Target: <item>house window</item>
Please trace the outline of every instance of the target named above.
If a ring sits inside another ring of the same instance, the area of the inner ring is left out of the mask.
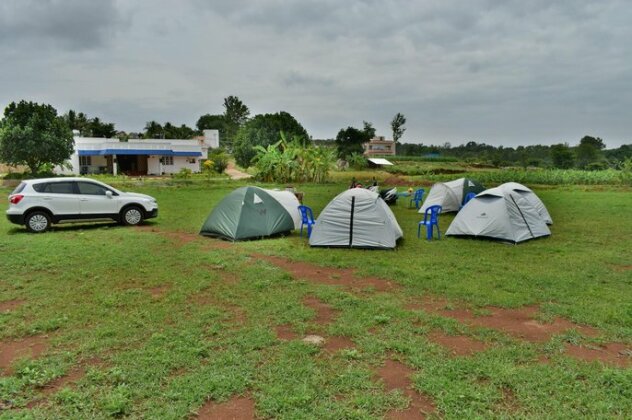
[[[163,164],[166,165],[172,165],[174,164],[173,160],[173,156],[164,156],[163,159]]]
[[[90,166],[92,165],[91,160],[91,156],[79,156],[79,162],[80,166]]]
[[[187,159],[187,160],[189,164],[194,164],[196,163],[196,159],[194,158],[191,158]]]

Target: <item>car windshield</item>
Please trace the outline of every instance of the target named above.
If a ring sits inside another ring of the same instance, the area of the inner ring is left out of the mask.
[[[25,182],[21,182],[13,191],[10,195],[17,194],[23,191],[26,185],[26,183]]]

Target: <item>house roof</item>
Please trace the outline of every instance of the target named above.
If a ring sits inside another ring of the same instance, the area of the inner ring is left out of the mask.
[[[382,166],[391,166],[394,164],[389,161],[385,159],[381,158],[368,158],[368,161],[374,164]]]
[[[171,156],[202,156],[202,153],[197,151],[180,151],[153,149],[102,149],[98,150],[78,150],[78,156],[92,156],[115,155],[138,155]]]

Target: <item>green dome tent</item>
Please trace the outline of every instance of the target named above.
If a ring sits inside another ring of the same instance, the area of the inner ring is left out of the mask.
[[[202,226],[200,234],[206,236],[217,237],[234,241],[259,238],[288,233],[300,225],[300,215],[298,210],[299,202],[292,192],[267,190],[257,187],[249,186],[236,189],[219,202],[210,214]]]

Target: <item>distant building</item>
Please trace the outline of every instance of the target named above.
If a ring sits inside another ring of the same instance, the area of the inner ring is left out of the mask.
[[[218,130],[204,130],[204,135],[191,140],[171,139],[130,139],[123,143],[117,138],[98,138],[74,137],[75,149],[70,159],[72,170],[57,168],[57,172],[68,174],[124,174],[133,176],[175,174],[185,167],[194,172],[200,172],[201,162],[207,159],[209,148],[219,148],[219,135]]]
[[[388,140],[383,136],[377,136],[372,139],[367,143],[363,143],[364,152],[364,156],[368,157],[381,156],[392,156],[396,155],[396,148],[394,140]]]

